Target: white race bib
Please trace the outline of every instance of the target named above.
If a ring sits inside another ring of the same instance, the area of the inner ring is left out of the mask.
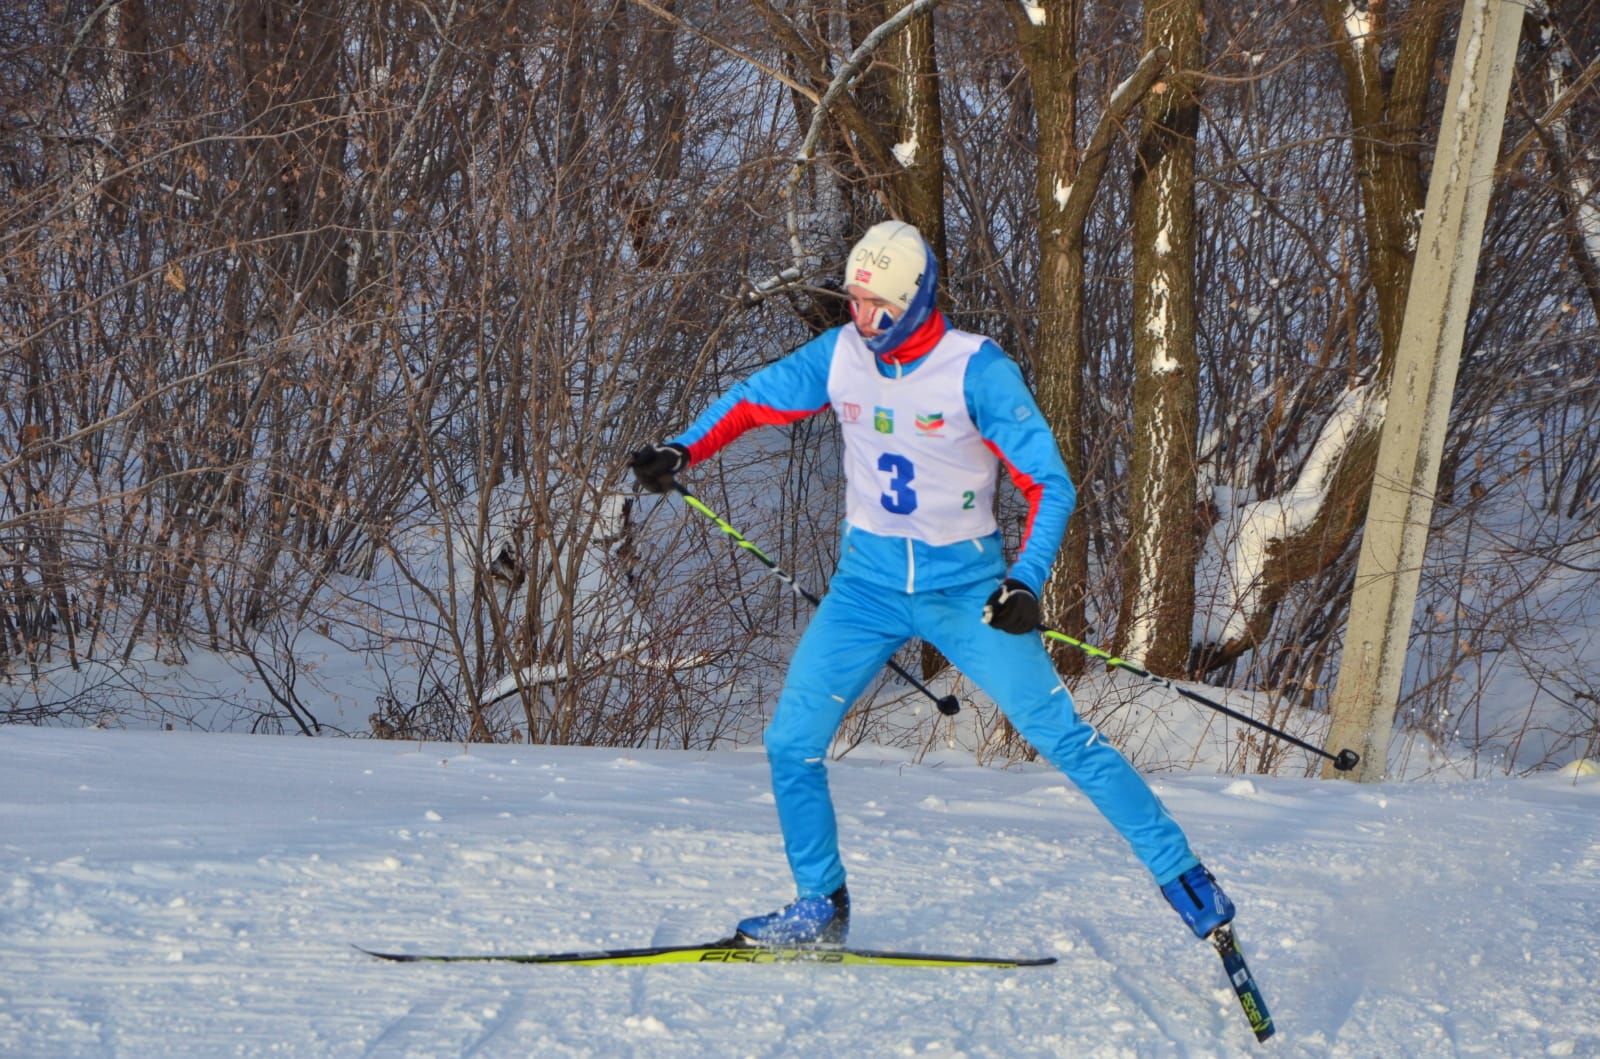
[[[992,511],[999,459],[981,438],[967,411],[964,388],[966,366],[985,341],[981,336],[949,329],[912,372],[900,378],[887,378],[878,373],[874,356],[852,326],[841,330],[828,377],[828,394],[843,433],[847,493],[846,518],[853,525],[879,535],[912,538],[939,546],[991,535],[998,529]]]

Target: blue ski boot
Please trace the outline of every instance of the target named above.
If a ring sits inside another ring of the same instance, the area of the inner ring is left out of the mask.
[[[850,906],[847,889],[842,885],[830,895],[802,897],[777,912],[745,919],[738,924],[737,935],[741,940],[760,946],[823,944],[844,944],[848,930]]]
[[[1230,922],[1235,914],[1234,904],[1217,884],[1211,873],[1202,865],[1197,865],[1160,888],[1168,901],[1198,938],[1205,938],[1218,928]]]

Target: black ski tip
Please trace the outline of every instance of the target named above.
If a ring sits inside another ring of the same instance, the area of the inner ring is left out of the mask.
[[[386,953],[366,949],[361,946],[352,944],[351,948],[364,955],[378,959],[394,962],[417,962],[423,957],[408,954]]]
[[[1340,751],[1333,762],[1336,771],[1349,771],[1355,768],[1360,762],[1360,755],[1348,748]]]

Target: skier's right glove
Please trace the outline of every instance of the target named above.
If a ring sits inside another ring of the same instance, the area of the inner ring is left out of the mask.
[[[671,442],[653,444],[634,451],[629,458],[629,465],[639,485],[651,493],[664,493],[672,489],[675,483],[675,473],[689,465],[689,451],[685,446]]]
[[[987,599],[983,613],[983,622],[1005,632],[1021,635],[1034,631],[1039,625],[1041,618],[1041,610],[1038,598],[1026,584],[1014,578],[1007,578]]]

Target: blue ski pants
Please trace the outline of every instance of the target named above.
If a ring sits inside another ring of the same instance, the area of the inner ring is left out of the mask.
[[[899,647],[913,637],[928,641],[988,693],[1024,738],[1079,788],[1129,844],[1159,884],[1165,884],[1198,863],[1180,828],[1129,761],[1077,716],[1071,699],[1038,635],[1011,635],[982,623],[983,603],[999,582],[989,579],[948,589],[924,590],[911,594],[837,574],[796,648],[773,719],[764,733],[774,795],[789,864],[800,896],[829,895],[846,881],[825,767],[828,746],[851,705]]]

